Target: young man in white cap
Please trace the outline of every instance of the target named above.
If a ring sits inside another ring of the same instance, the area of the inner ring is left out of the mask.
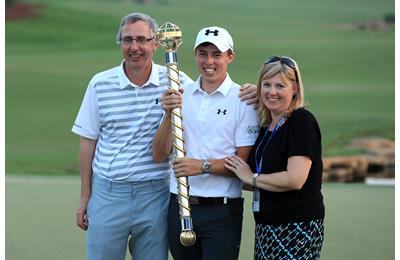
[[[200,30],[197,36],[194,48],[196,61],[200,74],[199,78],[192,84],[187,85],[183,94],[173,90],[166,91],[161,99],[162,105],[166,113],[162,122],[153,140],[153,157],[155,161],[160,162],[167,160],[172,150],[171,115],[171,110],[177,107],[182,107],[186,157],[173,160],[170,189],[171,195],[168,220],[168,234],[170,250],[175,260],[184,259],[230,260],[238,258],[240,246],[243,214],[243,200],[241,196],[242,182],[223,166],[225,157],[235,154],[246,160],[249,152],[257,137],[259,123],[257,113],[253,106],[247,105],[238,98],[240,86],[232,81],[227,72],[228,65],[234,60],[233,42],[229,32],[222,28],[213,26]],[[190,188],[190,202],[194,230],[197,236],[196,243],[190,247],[184,247],[180,242],[179,237],[181,228],[177,198],[177,186],[175,177],[188,176]]]

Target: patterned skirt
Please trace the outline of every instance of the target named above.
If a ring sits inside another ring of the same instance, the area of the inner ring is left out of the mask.
[[[320,253],[324,237],[324,232],[323,219],[301,222],[278,225],[256,224],[254,260],[277,259],[294,259],[298,260],[303,259],[320,259]]]

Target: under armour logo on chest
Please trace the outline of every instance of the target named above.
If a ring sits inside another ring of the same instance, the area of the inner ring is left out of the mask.
[[[208,29],[207,28],[205,35],[207,36],[211,33],[215,35],[213,36],[218,36],[219,31],[217,30],[212,31]]]
[[[158,104],[160,102],[158,97],[157,99],[156,97],[155,102],[155,104]]]
[[[223,109],[218,109],[217,112],[217,114],[221,114],[222,113],[224,115],[226,115],[227,111],[226,109],[221,110]]]

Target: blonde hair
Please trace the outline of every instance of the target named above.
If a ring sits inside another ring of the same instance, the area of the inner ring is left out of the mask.
[[[258,110],[260,121],[260,126],[265,127],[271,123],[272,119],[271,115],[271,111],[265,106],[261,99],[261,82],[266,79],[272,78],[279,73],[284,81],[299,85],[298,86],[298,91],[293,97],[292,101],[287,112],[286,117],[289,117],[292,112],[297,109],[304,106],[304,90],[301,77],[300,71],[298,66],[296,62],[291,58],[282,56],[280,59],[274,62],[268,62],[261,67],[259,74],[257,85],[258,106]],[[282,58],[291,60],[295,66],[295,70],[281,61]]]

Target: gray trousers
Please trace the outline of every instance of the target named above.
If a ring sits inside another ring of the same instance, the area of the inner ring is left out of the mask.
[[[135,182],[113,182],[94,175],[92,187],[92,193],[89,201],[88,212],[89,227],[87,233],[87,260],[124,260],[126,253],[128,247],[133,259],[138,260],[143,259],[168,260],[167,229],[167,216],[169,197],[169,183],[167,179]]]

